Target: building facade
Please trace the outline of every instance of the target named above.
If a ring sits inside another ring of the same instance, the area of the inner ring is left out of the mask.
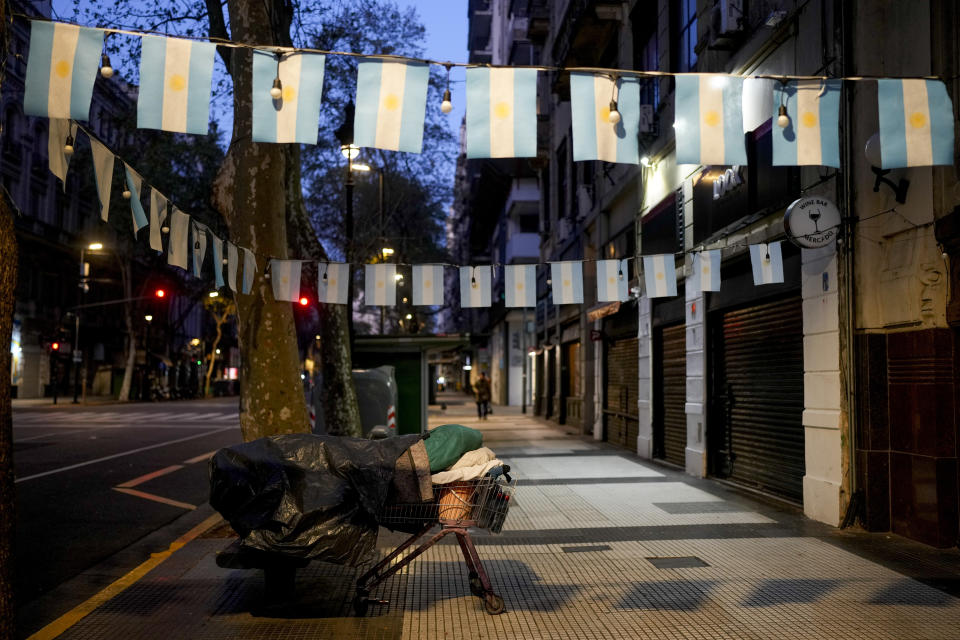
[[[633,452],[799,505],[808,517],[836,526],[860,521],[869,530],[890,531],[936,546],[955,546],[960,538],[960,354],[957,252],[960,248],[960,193],[955,166],[881,171],[864,150],[878,128],[877,84],[871,77],[944,77],[957,113],[959,50],[953,38],[960,18],[953,2],[931,0],[914,3],[818,0],[647,0],[623,1],[562,0],[543,4],[536,30],[530,20],[526,37],[541,53],[540,64],[551,67],[590,67],[753,76],[743,85],[743,129],[749,162],[744,166],[679,165],[676,160],[674,80],[670,75],[641,81],[640,165],[572,161],[569,74],[542,71],[538,96],[542,153],[535,168],[540,197],[540,261],[584,260],[584,305],[553,305],[546,270],[541,268],[531,383],[535,412]],[[841,168],[773,166],[774,89],[783,75],[869,78],[844,82],[840,117]],[[783,214],[800,197],[820,197],[835,203],[841,213],[835,241],[804,249],[788,240]],[[623,303],[596,303],[594,258],[631,257],[631,299]],[[678,296],[664,299],[646,295],[636,266],[643,255],[675,255]],[[754,285],[748,245],[781,242],[784,283]],[[687,285],[695,250],[720,249],[722,289],[704,293]],[[460,203],[462,219],[478,217],[469,200]]]

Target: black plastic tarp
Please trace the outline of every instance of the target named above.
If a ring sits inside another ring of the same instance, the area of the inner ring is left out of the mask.
[[[359,564],[375,546],[378,528],[377,514],[383,509],[393,476],[397,458],[420,438],[418,434],[378,440],[305,434],[289,434],[263,438],[219,450],[210,461],[210,503],[241,536],[243,547],[264,551],[278,552],[290,557],[312,559],[354,566]]]

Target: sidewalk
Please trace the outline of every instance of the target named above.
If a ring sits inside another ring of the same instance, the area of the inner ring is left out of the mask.
[[[960,555],[956,550],[937,551],[891,536],[843,532],[809,521],[794,510],[756,501],[713,481],[693,479],[675,470],[642,461],[622,450],[567,434],[565,429],[499,406],[487,422],[477,422],[474,402],[464,395],[442,394],[447,410],[431,407],[430,426],[456,422],[483,429],[485,443],[512,465],[519,485],[502,535],[477,534],[478,551],[507,609],[502,616],[487,616],[479,599],[470,595],[466,571],[455,543],[439,543],[371,595],[390,600],[389,606],[372,605],[363,619],[350,616],[354,569],[315,563],[298,573],[296,602],[268,610],[261,607],[262,573],[217,568],[214,555],[233,541],[214,530],[186,542],[119,594],[90,604],[91,612],[64,631],[61,638],[424,638],[733,638],[737,639],[798,638],[958,638],[960,630],[960,586]],[[402,536],[381,534],[380,549],[391,549]]]

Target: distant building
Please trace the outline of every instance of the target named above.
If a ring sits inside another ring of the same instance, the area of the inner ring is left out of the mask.
[[[775,80],[749,80],[744,83],[743,120],[749,164],[741,167],[677,165],[673,126],[675,81],[670,76],[642,81],[641,166],[573,161],[568,73],[542,72],[539,96],[542,153],[537,163],[461,162],[452,235],[459,240],[457,260],[506,262],[510,233],[508,194],[534,176],[539,194],[539,261],[634,257],[628,277],[635,294],[626,303],[596,304],[594,263],[585,263],[584,305],[555,306],[541,268],[531,375],[535,412],[635,453],[684,468],[690,475],[715,477],[801,505],[807,516],[835,526],[859,519],[869,530],[890,531],[940,547],[956,546],[960,536],[960,313],[960,190],[955,167],[918,168],[877,175],[863,149],[878,127],[876,82],[845,82],[840,126],[842,171],[824,167],[774,167],[771,158]],[[556,2],[470,2],[471,61],[513,64],[518,39],[546,66],[728,73],[740,75],[937,76],[945,78],[957,112],[960,88],[956,34],[960,16],[954,2],[835,1],[641,0],[622,2],[560,0]],[[787,239],[783,221],[786,206],[803,195],[833,200],[843,216],[841,240],[818,249],[801,249]],[[668,253],[676,255],[678,297],[650,298],[635,267],[641,256]],[[747,244],[782,241],[785,283],[754,286]],[[722,291],[702,294],[685,287],[695,249],[721,249]],[[484,345],[493,376],[501,370],[498,324],[504,316],[496,307],[469,315],[469,330],[488,336]],[[909,179],[905,203],[897,203],[893,187]]]

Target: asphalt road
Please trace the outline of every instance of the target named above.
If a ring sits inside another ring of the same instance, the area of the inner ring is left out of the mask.
[[[16,562],[15,572],[17,601],[24,605],[174,520],[208,500],[207,460],[217,449],[241,441],[236,398],[222,399],[90,407],[32,408],[13,411],[13,428],[17,499]]]

